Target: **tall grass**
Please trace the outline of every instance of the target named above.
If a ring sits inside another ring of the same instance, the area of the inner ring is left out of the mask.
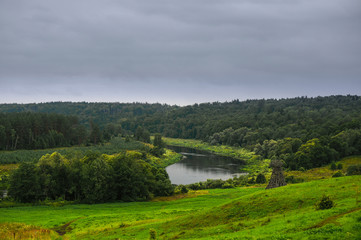
[[[1,223],[0,226],[0,233],[1,239],[5,240],[26,239],[47,240],[54,239],[58,239],[59,237],[57,233],[51,230],[37,227],[36,226],[28,225],[21,223]]]

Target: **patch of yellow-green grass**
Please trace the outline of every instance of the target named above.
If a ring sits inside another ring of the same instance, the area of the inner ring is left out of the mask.
[[[349,156],[351,157],[347,157],[343,159],[339,162],[338,162],[335,164],[341,163],[343,166],[343,170],[346,171],[349,166],[354,165],[361,164],[361,156]]]
[[[182,155],[177,153],[173,151],[168,149],[164,149],[165,151],[165,152],[158,162],[158,166],[165,167],[175,163],[181,160],[182,159]]]
[[[19,164],[1,164],[0,167],[0,173],[3,172],[9,172],[18,168],[19,166]]]
[[[304,181],[308,181],[331,178],[336,172],[341,171],[345,174],[346,174],[347,168],[352,165],[354,165],[361,164],[361,156],[350,156],[352,157],[347,157],[343,159],[336,163],[337,166],[340,162],[343,166],[342,170],[331,170],[330,164],[326,166],[318,168],[315,168],[304,171],[289,171],[285,172],[285,176],[293,176],[297,178],[303,179]]]
[[[55,232],[51,230],[38,227],[21,223],[0,223],[0,238],[4,240],[23,239],[32,239],[43,240],[58,239],[59,235]]]
[[[177,194],[170,196],[168,196],[156,197],[151,200],[152,202],[167,201],[172,201],[181,199],[186,198],[191,198],[196,197],[201,195],[205,195],[209,194],[209,191],[207,190],[190,190],[186,193]]]

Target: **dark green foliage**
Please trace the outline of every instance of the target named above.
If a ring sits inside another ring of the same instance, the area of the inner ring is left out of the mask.
[[[215,144],[224,144],[244,147],[254,151],[264,158],[284,160],[286,168],[293,170],[302,168],[306,169],[326,165],[343,157],[361,154],[361,96],[340,96],[318,97],[313,98],[301,97],[290,99],[247,100],[242,102],[238,100],[222,103],[217,102],[198,104],[182,107],[157,104],[151,104],[131,103],[127,104],[117,103],[77,103],[61,102],[37,104],[0,104],[0,112],[18,112],[31,111],[64,114],[72,114],[78,116],[80,123],[89,125],[89,118],[94,120],[106,140],[121,131],[125,135],[134,133],[135,139],[145,142],[150,142],[149,133],[159,133],[166,137],[189,138],[196,138]],[[4,127],[6,131],[6,145],[8,149],[20,148],[24,138],[18,138],[18,129],[0,122],[0,143],[4,141]],[[50,138],[41,136],[33,143],[35,148],[43,148],[50,143],[63,144],[61,133],[66,140],[68,135],[60,131],[49,134]],[[71,143],[84,143],[83,138],[74,137]],[[97,143],[101,140],[92,136],[91,142]],[[79,136],[82,129],[73,132],[75,136]],[[35,132],[24,132],[28,136],[33,136]],[[35,126],[43,126],[37,122]]]
[[[248,184],[254,184],[255,183],[255,179],[253,175],[248,181]]]
[[[323,210],[332,208],[334,205],[333,199],[332,201],[329,196],[323,195],[322,199],[316,204],[316,209],[319,210]]]
[[[153,144],[155,147],[163,148],[165,147],[165,143],[163,142],[162,137],[160,134],[155,134]]]
[[[148,130],[144,129],[144,128],[139,126],[136,130],[134,136],[136,140],[148,143],[150,143],[150,134]]]
[[[343,168],[343,167],[342,163],[338,163],[340,164],[337,164],[337,168],[338,170],[342,170]]]
[[[336,173],[332,175],[333,178],[337,177],[341,177],[344,176],[342,172],[341,171],[337,171]]]
[[[37,169],[39,170],[40,183],[42,190],[43,188],[43,193],[47,198],[54,199],[61,197],[65,199],[67,191],[67,189],[71,187],[68,178],[69,173],[70,169],[66,166],[65,159],[58,153],[56,152],[52,154],[48,154],[44,156],[39,160]]]
[[[152,240],[156,240],[157,238],[157,233],[155,229],[149,229],[149,235],[150,235],[149,239]]]
[[[164,148],[161,148],[157,146],[155,147],[154,147],[149,150],[152,155],[159,157],[161,157],[165,152]]]
[[[332,170],[337,170],[337,165],[333,162],[332,161],[330,168]]]
[[[301,145],[297,152],[295,153],[294,160],[296,164],[296,166],[302,167],[306,169],[308,169],[321,166],[329,163],[334,160],[337,160],[337,152],[326,145],[319,139],[317,137],[306,142],[305,144]],[[335,168],[336,170],[336,166],[335,164]]]
[[[103,136],[99,126],[97,125],[99,124],[97,124],[92,121],[90,123],[90,137],[89,135],[90,141],[91,143],[96,144],[101,142],[103,138]]]
[[[188,189],[186,186],[181,184],[182,185],[178,185],[175,190],[176,193],[188,193],[189,190]]]
[[[261,184],[266,183],[266,177],[261,173],[259,174],[258,174],[256,178],[256,182],[257,184]]]
[[[71,116],[67,116],[56,114],[34,113],[0,113],[0,150],[32,149],[39,149],[75,145],[81,143],[86,137],[86,132],[81,132],[85,129],[78,123],[77,117]]]
[[[348,176],[355,175],[361,175],[361,166],[360,164],[358,165],[353,165],[348,167],[347,170],[347,174]]]
[[[238,176],[240,177],[235,177],[232,179],[225,180],[217,179],[208,179],[207,181],[203,182],[195,183],[187,185],[185,186],[188,188],[194,190],[210,189],[223,188],[221,189],[229,188],[233,188],[236,186],[243,186],[249,184],[247,176]],[[253,182],[254,184],[254,179]]]
[[[152,187],[152,192],[157,196],[168,196],[173,194],[174,190],[174,188],[171,183],[169,179],[169,177],[165,169],[163,168],[153,168],[153,173],[155,176],[155,183]]]
[[[26,163],[22,163],[16,171],[11,175],[9,191],[8,195],[12,197],[16,200],[20,202],[34,202],[41,199],[44,199],[44,196],[42,194],[42,190],[40,185],[39,174],[39,170],[34,164]]]
[[[165,153],[164,146],[165,148],[165,143],[163,142],[162,137],[160,134],[155,134],[153,142],[154,148],[153,148],[150,150],[152,155],[159,157],[160,157]]]
[[[304,182],[304,179],[300,178],[296,178],[293,176],[289,176],[285,178],[286,183],[299,183]]]
[[[144,154],[136,151],[124,153],[116,155],[102,155],[97,152],[89,152],[84,156],[73,156],[69,159],[56,152],[44,156],[39,160],[38,165],[26,163],[21,165],[13,174],[10,181],[9,195],[21,202],[32,202],[46,199],[55,200],[61,198],[65,200],[75,200],[90,203],[106,202],[115,200],[130,201],[144,200],[148,199],[152,196],[167,196],[173,194],[173,187],[165,170],[151,165],[142,159]]]
[[[103,131],[103,136],[104,140],[109,140],[113,137],[115,137],[120,136],[122,132],[122,128],[120,124],[108,123],[105,127]]]
[[[111,182],[114,180],[114,169],[106,163],[104,159],[100,158],[96,158],[94,159],[88,160],[88,164],[83,165],[80,171],[81,175],[81,193],[84,201],[90,203],[104,202],[115,199],[117,198],[113,195]]]
[[[125,103],[80,103],[60,102],[36,104],[0,104],[0,112],[12,112],[31,111],[78,115],[81,123],[88,124],[91,117],[102,129],[109,123],[120,123],[124,131],[135,132],[138,126],[142,126],[153,133],[159,133],[169,137],[207,139],[214,134],[220,133],[227,129],[232,128],[233,130],[223,134],[220,139],[214,138],[216,142],[232,145],[250,146],[271,139],[277,140],[289,137],[299,138],[304,142],[310,139],[328,135],[332,136],[348,129],[360,129],[361,121],[359,113],[361,109],[361,98],[357,96],[330,96],[312,98],[302,97],[287,99],[250,100],[244,101],[235,100],[231,102],[220,103],[220,102],[198,104],[182,107],[157,104]],[[353,137],[348,137],[351,144]]]

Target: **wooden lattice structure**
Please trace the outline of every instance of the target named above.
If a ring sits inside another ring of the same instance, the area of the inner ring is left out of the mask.
[[[271,160],[270,167],[273,169],[271,177],[266,189],[275,188],[287,185],[283,174],[282,168],[283,164],[282,161],[278,160],[273,160],[272,162]]]

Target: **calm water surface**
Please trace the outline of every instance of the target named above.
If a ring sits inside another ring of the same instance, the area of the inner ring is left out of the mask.
[[[226,157],[215,155],[210,153],[189,148],[172,146],[168,146],[166,147],[183,155],[183,159],[176,163],[167,167],[166,170],[173,185],[174,184],[189,184],[207,180],[208,179],[220,179],[225,180],[237,176],[247,174],[240,171],[240,167],[244,164],[239,160],[228,157]]]

